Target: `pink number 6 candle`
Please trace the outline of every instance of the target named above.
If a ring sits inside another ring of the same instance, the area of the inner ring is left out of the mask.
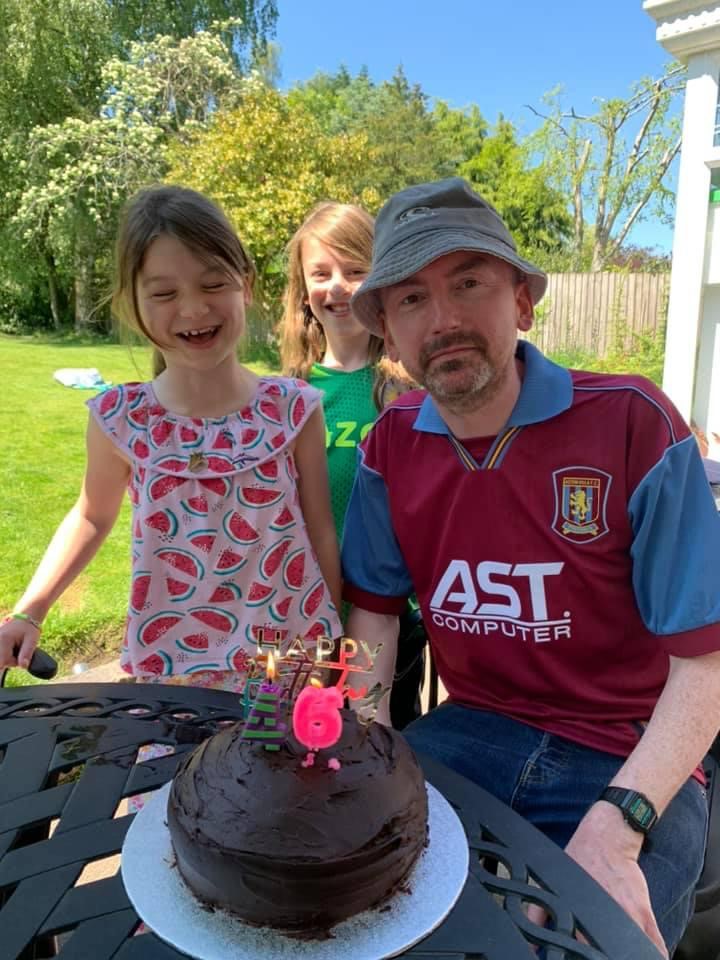
[[[343,704],[343,696],[336,687],[320,688],[308,686],[298,695],[292,714],[293,733],[298,740],[312,751],[332,746],[339,740],[342,730],[342,718],[339,711]]]

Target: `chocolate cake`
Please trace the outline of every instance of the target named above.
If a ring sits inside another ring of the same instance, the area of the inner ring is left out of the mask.
[[[400,734],[379,724],[361,725],[352,711],[342,709],[343,729],[337,745],[318,752],[313,766],[301,765],[308,751],[290,734],[277,752],[266,751],[261,742],[242,738],[242,725],[233,726],[205,741],[183,762],[173,782],[168,801],[167,818],[178,867],[188,886],[201,901],[230,911],[245,922],[308,936],[320,936],[336,923],[384,901],[405,882],[427,839],[427,800],[423,775],[409,746]],[[341,763],[338,770],[327,764],[334,757]]]

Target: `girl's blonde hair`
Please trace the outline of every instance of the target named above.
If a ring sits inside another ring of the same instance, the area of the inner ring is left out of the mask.
[[[172,235],[202,260],[213,266],[218,266],[244,279],[252,291],[255,278],[255,267],[228,218],[219,207],[205,196],[191,189],[178,186],[154,186],[140,191],[128,202],[121,220],[115,250],[115,277],[111,303],[114,315],[122,326],[141,334],[154,344],[153,359],[153,377],[164,369],[165,363],[157,343],[144,325],[138,303],[136,285],[148,246],[160,235]]]
[[[355,205],[326,201],[318,204],[311,210],[288,244],[288,281],[285,294],[284,314],[281,323],[280,349],[283,373],[290,376],[306,378],[313,363],[321,361],[326,351],[326,338],[321,324],[313,315],[307,302],[308,293],[305,283],[302,265],[302,242],[312,235],[347,259],[369,267],[372,257],[374,220],[366,211]],[[368,362],[375,365],[383,353],[383,339],[371,334],[369,339]]]

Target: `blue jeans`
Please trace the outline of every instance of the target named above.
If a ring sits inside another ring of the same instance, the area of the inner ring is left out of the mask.
[[[566,845],[580,820],[621,766],[623,759],[575,743],[497,714],[446,703],[419,718],[403,731],[411,745],[473,781],[521,814],[561,847]],[[647,879],[652,907],[671,956],[691,917],[694,904],[694,890],[702,869],[707,828],[707,807],[704,789],[692,778],[685,783],[652,830],[652,850],[640,854],[639,864]]]

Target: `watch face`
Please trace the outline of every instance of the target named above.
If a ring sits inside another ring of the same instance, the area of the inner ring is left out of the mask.
[[[656,814],[653,809],[642,797],[638,796],[628,805],[628,812],[642,827],[649,827],[652,823]]]

